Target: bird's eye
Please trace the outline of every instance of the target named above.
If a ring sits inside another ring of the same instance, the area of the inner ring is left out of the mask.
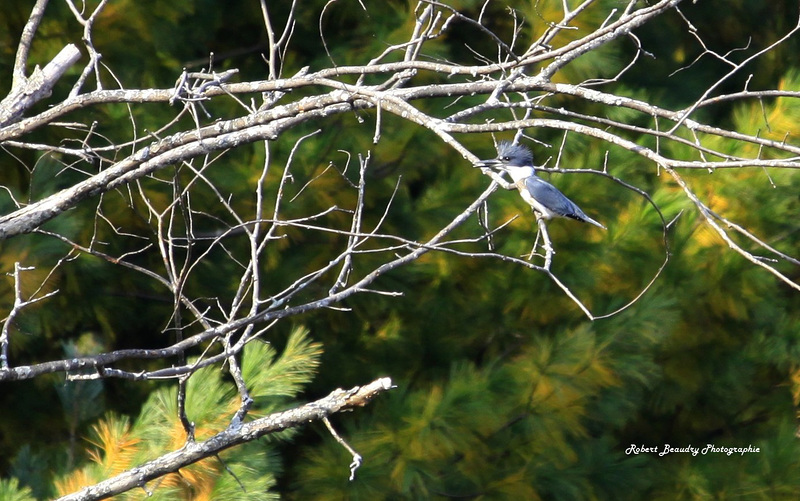
[[[501,160],[506,161],[510,161],[510,157],[509,156],[505,156],[501,158]]]

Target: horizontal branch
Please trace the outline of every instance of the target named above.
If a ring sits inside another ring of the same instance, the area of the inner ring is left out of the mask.
[[[104,371],[103,366],[126,358],[165,358],[182,354],[187,350],[203,343],[250,325],[269,322],[319,309],[327,308],[365,290],[379,277],[389,272],[417,259],[424,254],[437,249],[438,244],[449,234],[471,216],[498,187],[493,182],[482,194],[430,239],[409,253],[395,258],[378,266],[351,285],[339,291],[306,303],[293,306],[285,306],[283,301],[274,304],[271,309],[236,319],[221,325],[205,330],[165,348],[154,350],[119,350],[114,352],[92,356],[60,360],[26,366],[10,367],[6,369],[0,369],[0,382],[29,379],[46,373],[67,372],[92,368],[102,375],[114,376],[119,375],[116,371]]]

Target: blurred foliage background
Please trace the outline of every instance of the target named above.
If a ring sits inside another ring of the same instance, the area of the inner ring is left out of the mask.
[[[622,314],[590,323],[546,276],[505,263],[434,253],[381,279],[380,287],[403,292],[405,297],[361,296],[346,302],[351,311],[314,312],[276,329],[267,345],[249,347],[253,384],[262,389],[261,414],[388,374],[399,387],[358,412],[331,419],[365,460],[354,482],[347,482],[349,457],[320,424],[231,450],[222,457],[249,489],[245,494],[217,461],[202,462],[180,481],[166,479],[154,493],[162,498],[415,499],[596,499],[799,498],[800,446],[796,437],[800,378],[800,295],[734,253],[704,225],[678,187],[635,154],[588,138],[570,135],[561,158],[561,166],[597,168],[607,161],[610,172],[650,193],[668,219],[684,211],[670,233],[671,261],[654,288]],[[174,409],[174,385],[111,380],[65,384],[60,374],[0,387],[0,499],[46,498],[75,489],[82,479],[105,478],[182,443]],[[400,188],[385,227],[416,239],[432,235],[484,189],[489,181],[428,132],[385,115],[381,141],[373,146],[374,119],[366,112],[336,116],[286,132],[272,147],[273,162],[284,161],[297,138],[321,128],[297,150],[295,175],[304,179],[322,176],[294,206],[298,214],[312,213],[350,196],[340,176],[322,173],[329,163],[343,164],[343,152],[372,152],[368,219],[377,220],[400,178]],[[124,88],[171,87],[183,68],[204,68],[213,51],[216,69],[239,68],[241,81],[266,78],[267,70],[261,55],[267,45],[258,2],[116,0],[109,3],[95,28],[95,45]],[[63,293],[23,313],[14,329],[12,362],[23,363],[122,348],[164,346],[172,296],[135,273],[83,255],[60,269],[47,284]],[[663,261],[660,221],[650,206],[610,181],[594,176],[568,175],[550,179],[609,230],[605,233],[568,220],[549,225],[557,252],[553,270],[597,315],[615,310],[636,295]],[[375,1],[334,3],[322,21],[331,58],[318,37],[323,0],[300,3],[294,38],[283,61],[285,76],[302,68],[364,63],[389,45],[406,39],[413,27],[414,1]],[[683,173],[694,189],[710,206],[791,255],[800,247],[800,176],[790,171],[742,170]],[[688,106],[730,68],[709,55],[682,71],[704,51],[673,11],[636,31],[649,56],[604,89],[673,109]],[[782,36],[798,19],[796,2],[735,0],[680,5],[708,47],[721,53],[740,48],[744,58]],[[795,140],[800,124],[797,101],[778,99],[738,104],[725,103],[697,110],[698,121]],[[21,199],[38,199],[80,179],[53,157],[8,148],[0,154],[0,183]],[[748,89],[800,89],[796,36],[720,86],[718,93],[740,91],[751,73]],[[526,45],[560,15],[560,0],[488,3],[483,22],[507,40],[511,34],[510,7],[525,21],[519,45]],[[26,278],[36,284],[69,249],[52,239],[27,234],[0,243],[0,270],[8,274],[17,260],[38,269]],[[297,236],[271,251],[268,275],[275,284],[290,283],[340,237]],[[523,214],[496,237],[500,252],[516,256],[529,251],[536,222],[514,193],[495,193],[490,204],[496,222]],[[563,83],[613,77],[630,59],[636,47],[622,40],[581,57],[556,76]],[[79,43],[80,30],[61,1],[50,4],[33,48],[32,61],[46,62],[67,42]],[[190,379],[199,388],[194,419],[210,423],[236,404],[236,392],[219,371],[206,371]],[[230,153],[211,176],[231,194],[253,182],[264,159],[263,145],[249,145]],[[5,0],[0,25],[0,92],[7,92],[17,41],[33,2]],[[460,25],[426,47],[430,55],[459,62],[472,57],[469,48],[491,54],[491,44]],[[92,122],[112,141],[125,139],[130,127],[127,106],[85,109],[70,118]],[[630,445],[759,447],[759,454],[625,454]],[[90,234],[95,206],[89,202],[46,225],[79,240]],[[198,297],[235,287],[235,276],[223,267],[207,266],[193,282]],[[145,105],[132,108],[139,129],[154,130],[175,115],[169,106]],[[574,38],[598,26],[620,2],[605,0],[580,18]],[[542,143],[532,145],[539,160],[555,155],[563,137],[559,131],[526,131]],[[481,158],[494,156],[491,136],[460,137]],[[48,128],[29,140],[71,143],[83,136]],[[564,96],[549,104],[595,114],[597,106]],[[291,2],[268,2],[274,24],[282,26]],[[9,311],[14,299],[11,276],[0,289],[0,311]],[[467,0],[447,4],[475,18],[484,2]],[[209,108],[216,117],[234,117],[237,109],[220,101]],[[691,155],[680,145],[663,144],[671,156]],[[731,152],[753,147],[732,142],[716,146]],[[73,79],[65,78],[53,97],[65,96]],[[0,193],[0,210],[12,211],[10,199]],[[126,200],[108,196],[106,212]],[[418,103],[431,110],[448,103]],[[651,119],[631,114],[631,124]],[[257,370],[269,366],[285,377]]]

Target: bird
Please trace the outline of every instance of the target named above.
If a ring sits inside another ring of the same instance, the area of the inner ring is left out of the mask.
[[[481,160],[476,166],[481,167],[486,167],[503,171],[509,174],[523,199],[532,207],[538,218],[547,220],[557,217],[569,218],[579,221],[589,223],[606,230],[603,225],[586,215],[580,208],[553,185],[536,176],[533,164],[533,154],[526,146],[502,140],[497,146],[498,155],[495,159]]]

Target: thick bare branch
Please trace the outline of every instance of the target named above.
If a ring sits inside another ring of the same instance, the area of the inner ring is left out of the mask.
[[[22,114],[36,103],[45,98],[50,96],[53,88],[57,82],[69,68],[77,62],[80,57],[80,50],[74,45],[70,44],[64,47],[42,70],[38,66],[29,78],[24,79],[24,83],[15,86],[6,98],[0,101],[0,128],[4,127],[17,120]]]
[[[18,47],[12,72],[12,83],[11,88],[13,93],[15,92],[26,84],[26,68],[28,61],[33,40],[39,25],[44,15],[45,9],[49,0],[37,0],[22,33]]]
[[[381,378],[363,386],[357,386],[347,390],[338,389],[321,399],[293,409],[276,413],[245,423],[239,423],[224,430],[205,441],[188,443],[181,449],[162,456],[133,469],[72,494],[59,498],[60,501],[86,501],[104,499],[139,487],[144,488],[147,482],[221,452],[231,447],[254,440],[271,433],[305,425],[311,422],[324,419],[333,414],[367,405],[375,397],[393,388],[391,378]]]

